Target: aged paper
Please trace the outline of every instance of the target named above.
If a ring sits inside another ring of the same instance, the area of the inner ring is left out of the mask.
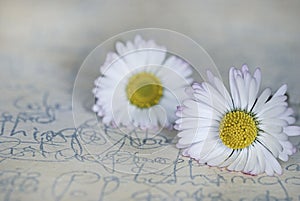
[[[78,94],[74,96],[74,85],[76,76],[81,64],[90,51],[101,42],[115,34],[125,30],[143,27],[159,26],[189,33],[200,41],[211,41],[204,43],[216,58],[216,62],[226,81],[228,66],[234,63],[229,58],[234,57],[239,66],[245,61],[255,66],[263,63],[263,85],[267,85],[275,89],[285,82],[289,83],[292,107],[298,117],[300,111],[299,98],[299,68],[295,64],[298,60],[299,44],[294,43],[299,35],[296,15],[297,7],[292,5],[288,6],[289,10],[283,12],[279,3],[263,7],[268,10],[260,10],[260,5],[253,4],[251,8],[257,11],[258,19],[247,13],[240,17],[230,17],[232,13],[243,10],[244,5],[225,5],[218,7],[208,2],[204,10],[202,5],[189,5],[178,2],[169,8],[173,13],[183,6],[186,13],[164,18],[146,11],[153,11],[160,6],[150,3],[132,5],[126,1],[120,6],[120,2],[85,2],[77,1],[73,4],[62,2],[27,2],[1,1],[0,6],[0,170],[0,200],[7,201],[35,200],[56,201],[82,200],[97,201],[123,201],[127,200],[142,201],[230,201],[258,201],[262,200],[293,201],[300,200],[300,137],[290,138],[298,151],[287,163],[282,163],[283,175],[268,176],[264,175],[251,176],[222,169],[200,165],[196,161],[180,156],[180,151],[174,146],[177,140],[175,131],[164,130],[158,134],[137,130],[116,129],[103,126],[91,110],[93,99],[91,91],[95,75],[92,71],[87,74],[80,86],[75,89]],[[242,37],[250,30],[259,34],[252,41]],[[274,31],[278,24],[284,28],[279,32]],[[271,17],[260,22],[267,12]],[[207,26],[207,15],[211,21],[211,25]],[[249,43],[239,49],[243,41]],[[195,8],[201,9],[193,12],[187,10]],[[216,10],[222,12],[226,13],[216,15]],[[112,12],[115,16],[108,17]],[[158,24],[152,24],[150,19]],[[265,28],[266,21],[269,27]],[[248,28],[243,26],[248,23]]]
[[[201,165],[194,161],[180,156],[180,151],[174,147],[176,131],[163,131],[157,135],[137,130],[122,130],[106,127],[99,123],[89,108],[92,101],[81,102],[81,111],[74,115],[80,121],[78,126],[74,126],[72,112],[72,103],[70,97],[70,88],[56,81],[55,72],[45,72],[48,78],[46,86],[37,85],[30,81],[17,81],[12,84],[1,86],[1,94],[0,143],[0,199],[5,201],[14,200],[136,200],[277,200],[298,200],[300,195],[298,191],[300,183],[299,170],[300,172],[299,152],[292,157],[288,163],[282,163],[284,170],[283,175],[270,177],[265,175],[251,176]],[[299,150],[299,138],[293,138],[293,142]],[[39,70],[31,72],[37,75]]]

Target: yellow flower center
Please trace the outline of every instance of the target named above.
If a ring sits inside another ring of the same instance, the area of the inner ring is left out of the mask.
[[[150,73],[145,72],[141,72],[132,76],[129,80],[126,89],[127,97],[133,105],[135,105],[140,108],[148,108],[157,104],[158,104],[162,96],[163,92],[163,88],[161,82],[157,77]]]
[[[221,121],[219,128],[219,135],[223,143],[228,147],[232,149],[241,149],[246,147],[252,144],[256,138],[257,137],[258,129],[257,127],[258,123],[250,114],[243,111],[242,111],[236,110],[238,111],[233,111],[226,114]]]

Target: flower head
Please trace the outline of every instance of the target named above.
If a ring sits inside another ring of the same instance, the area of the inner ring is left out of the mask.
[[[179,130],[178,136],[180,139],[176,146],[183,149],[183,155],[196,159],[200,163],[207,164],[211,166],[225,167],[229,170],[242,172],[255,175],[264,172],[269,175],[278,174],[282,174],[282,169],[277,159],[278,158],[284,161],[288,161],[288,156],[295,153],[296,149],[288,139],[289,136],[296,136],[300,135],[300,127],[292,125],[295,121],[292,109],[288,107],[286,94],[287,86],[283,85],[272,95],[271,89],[267,88],[259,95],[259,91],[261,79],[261,72],[257,68],[252,76],[248,68],[245,64],[241,70],[232,67],[229,74],[230,88],[230,94],[220,79],[208,72],[208,82],[198,83],[193,83],[189,98],[183,102],[183,106],[178,108],[177,115],[179,118],[176,122],[175,128]]]
[[[171,127],[176,118],[176,107],[186,96],[182,91],[183,88],[191,84],[192,80],[191,76],[192,70],[188,64],[176,56],[167,56],[165,47],[157,45],[153,40],[145,41],[140,36],[136,36],[134,42],[128,41],[124,45],[121,41],[116,43],[116,52],[108,53],[105,63],[101,66],[100,70],[102,75],[95,81],[95,87],[93,91],[96,98],[96,102],[92,109],[101,117],[104,124],[111,124],[117,126],[137,127],[146,128]]]

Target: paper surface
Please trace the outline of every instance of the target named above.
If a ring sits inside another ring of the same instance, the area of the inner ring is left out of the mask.
[[[164,131],[157,136],[136,130],[128,130],[124,133],[117,129],[107,128],[100,124],[91,110],[93,101],[91,91],[86,89],[92,88],[95,75],[91,73],[86,78],[81,88],[76,89],[82,97],[72,99],[74,83],[79,68],[84,59],[93,48],[119,30],[108,26],[118,27],[113,22],[105,23],[100,11],[109,13],[109,8],[119,17],[117,3],[108,3],[104,1],[98,4],[83,3],[79,4],[56,3],[22,4],[11,2],[1,2],[0,37],[1,44],[0,49],[0,95],[0,200],[6,201],[27,200],[92,200],[120,200],[152,201],[165,200],[214,200],[300,200],[299,188],[300,184],[300,137],[291,138],[292,143],[297,147],[298,151],[288,162],[281,162],[284,174],[271,177],[264,175],[252,176],[198,164],[193,160],[180,156],[180,150],[175,148],[176,138],[176,131]],[[255,64],[255,59],[263,63],[272,57],[264,51],[271,48],[275,40],[280,48],[290,50],[283,57],[279,65],[276,59],[268,64],[276,65],[273,69],[262,67],[263,75],[263,85],[268,85],[274,89],[287,81],[290,87],[291,102],[296,114],[299,115],[299,69],[294,65],[299,59],[293,56],[293,50],[299,50],[299,43],[291,45],[289,41],[296,40],[299,30],[295,28],[296,33],[282,32],[282,39],[275,34],[268,44],[261,45],[266,48],[253,53],[255,47],[250,47],[251,63]],[[157,8],[156,4],[138,5],[127,5],[122,8],[136,16],[140,9]],[[188,32],[190,29],[179,23],[181,18],[179,17],[168,21],[179,31]],[[133,24],[152,26],[148,20],[143,21],[134,21],[123,29],[135,28]],[[287,14],[275,12],[282,6],[276,4],[269,14],[279,18]],[[206,37],[213,42],[205,44],[212,50],[224,49],[218,46],[207,33]],[[252,18],[245,14],[243,21],[253,27],[261,27],[264,25],[252,23]],[[284,20],[294,19],[293,4],[287,7],[291,9],[289,17],[284,18],[280,25],[285,26]],[[219,66],[221,72],[226,80],[228,66]],[[231,17],[223,18],[219,14],[216,18],[227,25]],[[234,46],[233,53],[227,53],[228,58],[233,54],[238,57],[238,48]],[[201,28],[197,27],[190,35],[201,33]],[[216,63],[222,63],[223,56],[218,57],[216,52]],[[227,34],[238,34],[234,30],[226,29]],[[93,16],[83,9],[92,9]],[[231,40],[230,37],[222,36],[224,41]],[[252,5],[252,9],[259,9],[259,5]],[[227,12],[231,11],[231,6],[225,6]],[[278,66],[289,66],[287,71]],[[86,24],[75,23],[74,18]],[[212,12],[214,5],[207,5]],[[267,32],[275,28],[271,24]],[[96,18],[101,22],[97,27]],[[76,104],[76,112],[71,110]],[[234,28],[241,28],[239,23]],[[162,21],[167,24],[167,18]],[[208,12],[197,17],[205,16]],[[169,9],[176,9],[175,5]],[[108,27],[107,33],[104,28]],[[193,8],[193,4],[188,8]],[[258,10],[258,14],[263,12]]]

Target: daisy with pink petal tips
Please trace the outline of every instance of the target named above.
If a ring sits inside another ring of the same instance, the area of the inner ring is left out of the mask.
[[[295,153],[296,149],[287,137],[300,135],[300,127],[295,125],[295,119],[293,115],[293,110],[288,106],[286,93],[287,89],[287,85],[283,85],[273,94],[269,87],[260,92],[261,75],[261,71],[257,68],[252,76],[248,68],[245,64],[241,69],[231,68],[229,74],[230,93],[226,88],[221,80],[208,71],[208,82],[199,83],[192,84],[192,91],[189,93],[190,97],[183,102],[183,106],[178,108],[177,115],[180,118],[176,120],[175,128],[179,130],[177,147],[183,149],[183,155],[194,159],[202,164],[206,164],[210,166],[225,167],[229,170],[234,171],[240,171],[247,174],[256,175],[262,173],[266,173],[267,175],[282,174],[282,169],[278,160],[287,161],[290,155]]]

